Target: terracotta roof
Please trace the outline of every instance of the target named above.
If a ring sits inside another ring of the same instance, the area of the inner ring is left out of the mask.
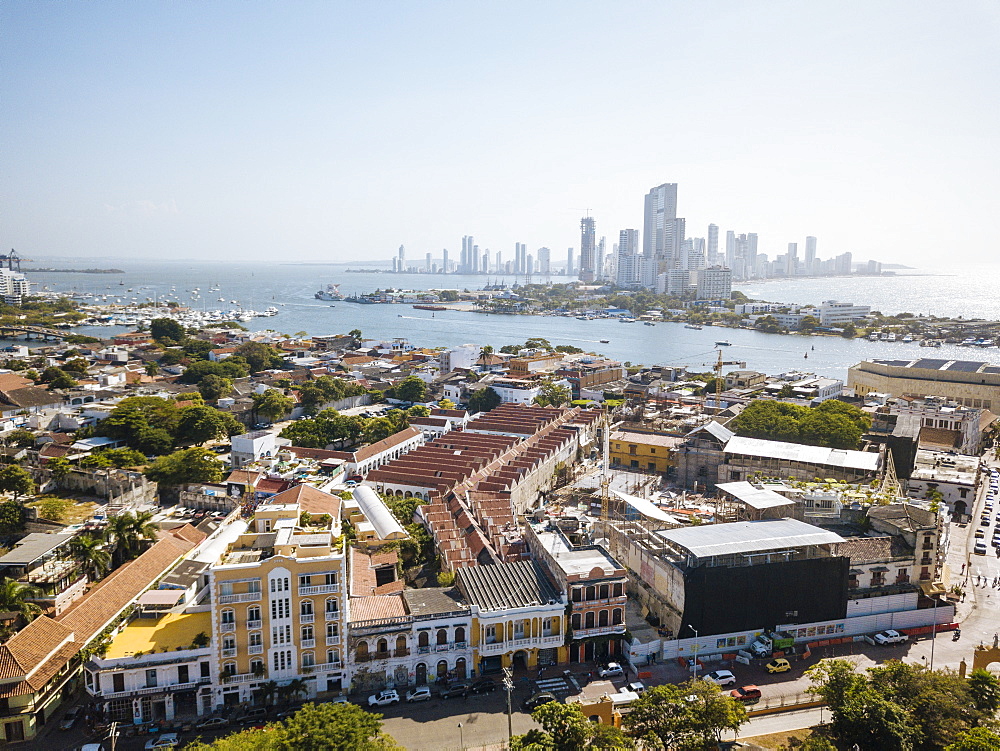
[[[34,382],[30,379],[26,378],[15,373],[2,373],[0,376],[0,391],[7,391],[14,390],[33,385]]]
[[[27,677],[65,643],[73,641],[73,634],[70,629],[43,615],[37,618],[13,636],[0,647],[0,679]]]
[[[356,451],[352,454],[355,462],[362,461],[371,457],[375,456],[417,436],[421,435],[420,431],[412,427],[408,427],[386,438]]]
[[[849,557],[852,565],[856,565],[884,561],[893,557],[892,548],[893,537],[887,536],[880,536],[878,537],[866,537],[848,538],[845,542],[838,545],[837,550],[839,555]]]
[[[34,386],[8,390],[0,390],[0,394],[4,401],[14,406],[25,408],[29,407],[46,406],[61,403],[64,398],[57,393],[50,392],[46,389]]]
[[[266,501],[270,504],[298,504],[302,511],[315,515],[328,514],[335,519],[339,518],[342,501],[340,497],[319,490],[309,485],[298,485],[281,492]]]
[[[398,561],[398,557],[395,551],[379,553],[368,553],[352,546],[351,551],[351,596],[385,595],[403,591],[404,584],[400,579],[378,586],[375,569],[387,566],[395,567]]]
[[[193,545],[196,545],[203,541],[207,536],[205,533],[198,530],[191,525],[187,523],[170,530],[169,534]]]
[[[389,595],[376,595],[354,598],[350,604],[351,610],[350,621],[354,623],[367,621],[406,617],[407,611],[401,594],[391,594]]]
[[[333,458],[341,458],[343,452],[337,452],[324,449],[312,448],[293,446],[283,447],[283,450],[293,454],[299,458],[307,458],[317,460],[321,460]]]
[[[171,532],[160,539],[136,559],[113,572],[94,587],[81,599],[73,604],[55,619],[74,632],[78,641],[86,643],[103,629],[126,606],[172,567],[187,552],[196,547],[194,543],[176,536]],[[186,537],[190,537],[194,531],[182,533]]]
[[[265,478],[257,483],[255,490],[258,492],[264,492],[279,493],[285,490],[289,487],[289,481],[280,479],[275,479]]]
[[[226,483],[249,485],[253,486],[263,478],[262,472],[245,470],[233,470],[225,480]]]

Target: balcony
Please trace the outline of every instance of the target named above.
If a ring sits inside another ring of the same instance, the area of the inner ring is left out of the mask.
[[[428,654],[430,651],[430,647],[428,646],[418,646],[417,649],[417,654]]]
[[[398,648],[394,650],[393,655],[396,657],[404,657],[409,656],[410,652],[409,648],[405,648],[399,649]]]
[[[235,647],[231,648],[226,648],[222,649],[222,658],[228,658],[235,657],[237,653],[237,649]]]
[[[113,699],[167,692],[190,690],[196,689],[200,685],[207,683],[211,680],[206,678],[199,681],[195,681],[154,687],[146,687],[124,691],[103,693],[98,691],[92,695],[106,699]]]
[[[341,640],[340,636],[327,636],[326,639],[326,646],[332,646],[340,644]]]
[[[318,664],[310,666],[302,666],[302,674],[310,674],[318,672],[325,672],[342,669],[342,662],[329,662],[327,663]]]
[[[260,645],[250,645],[248,648],[248,653],[251,655],[258,655],[263,653],[264,649],[262,644]]]
[[[220,631],[223,633],[228,633],[235,632],[236,628],[235,622],[231,623],[222,623],[220,626]]]
[[[330,585],[307,586],[298,586],[298,592],[299,596],[319,595],[328,594],[339,593],[341,588],[339,584],[328,584]]]
[[[300,647],[304,649],[310,649],[315,647],[316,643],[316,639],[304,639],[300,641]]]
[[[246,683],[254,681],[260,681],[265,680],[265,676],[261,675],[256,675],[252,673],[248,673],[244,674],[222,674],[222,682],[229,685],[236,684]]]
[[[592,637],[619,634],[623,634],[626,629],[625,624],[618,624],[579,629],[574,629],[573,634],[574,639],[580,639]]]
[[[340,611],[325,611],[325,620],[330,621],[339,620],[340,616]]]
[[[391,658],[391,652],[387,651],[376,651],[370,655],[371,659],[376,660],[383,660]]]
[[[219,604],[245,603],[248,602],[259,602],[262,598],[262,594],[259,592],[249,592],[245,593],[228,595],[223,595],[219,597]]]
[[[262,620],[249,620],[246,625],[248,630],[258,630],[262,628]]]
[[[315,615],[311,613],[309,614],[300,614],[299,619],[300,623],[305,624],[313,623],[315,619]]]

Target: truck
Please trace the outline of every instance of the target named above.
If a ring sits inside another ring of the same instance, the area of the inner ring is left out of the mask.
[[[773,631],[766,631],[757,636],[756,640],[750,645],[749,650],[754,656],[760,658],[769,657],[776,651],[782,650],[790,648],[794,645],[794,638],[786,633]]]

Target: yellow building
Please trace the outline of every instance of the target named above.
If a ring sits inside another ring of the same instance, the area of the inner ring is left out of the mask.
[[[257,509],[246,532],[233,543],[220,564],[212,569],[211,579],[214,658],[218,675],[216,704],[234,705],[260,698],[256,689],[264,683],[275,682],[280,686],[295,681],[301,698],[339,692],[349,684],[344,664],[342,647],[346,626],[346,553],[341,531],[339,498],[307,486],[298,486],[273,497]],[[308,512],[308,526],[303,526],[303,512]]]
[[[649,472],[667,473],[676,463],[673,451],[684,441],[682,437],[660,433],[625,430],[611,432],[609,450],[611,465]]]

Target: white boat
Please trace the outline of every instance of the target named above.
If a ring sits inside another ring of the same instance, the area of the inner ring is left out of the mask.
[[[908,334],[903,337],[901,341],[904,343],[910,343],[914,340],[913,339],[912,335]]]
[[[896,341],[896,334],[894,333],[889,333],[888,336],[888,341],[892,342]]]
[[[683,326],[688,329],[699,330],[703,330],[703,326],[698,324],[688,323]]]
[[[717,346],[732,346],[732,343],[726,340],[722,340],[720,341],[716,341],[715,344]]]

